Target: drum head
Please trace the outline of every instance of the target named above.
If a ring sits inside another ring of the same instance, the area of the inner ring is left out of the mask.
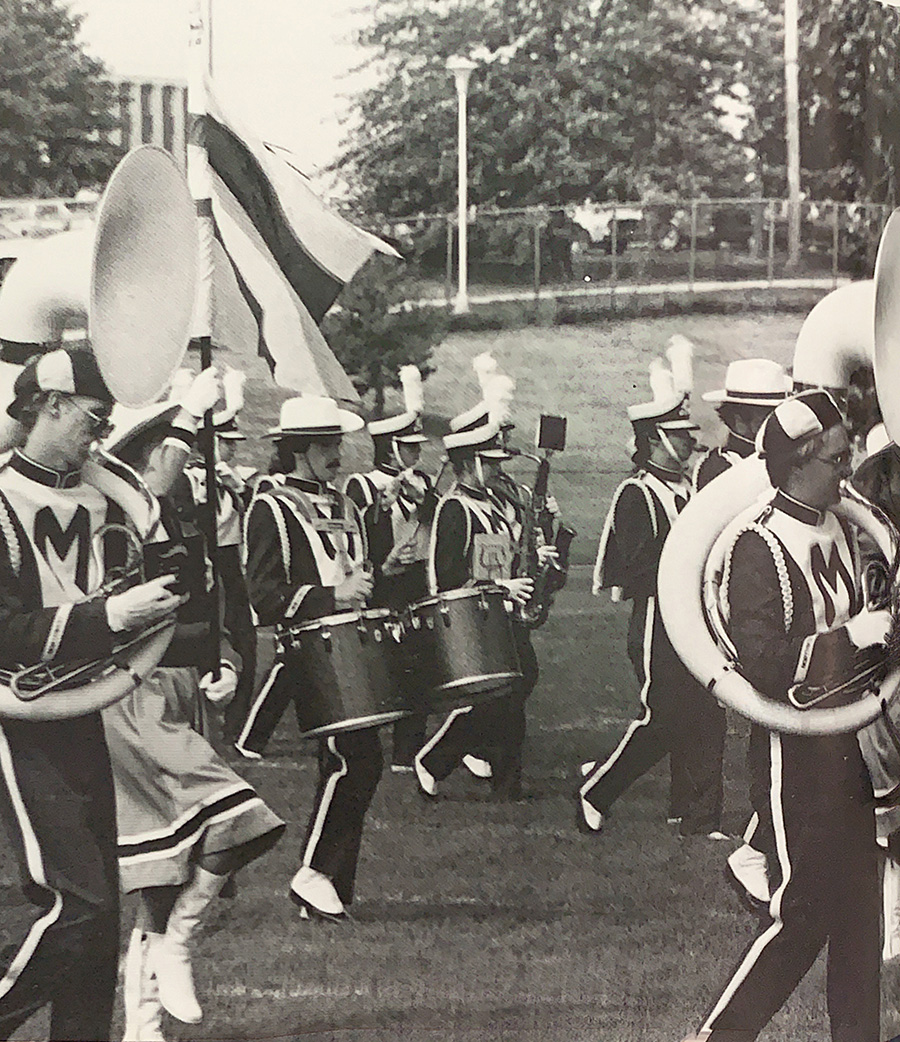
[[[172,156],[160,147],[144,146],[127,154],[116,168],[106,188],[99,209],[93,256],[89,316],[89,339],[104,378],[117,402],[134,407],[150,404],[159,397],[182,362],[188,345],[198,274],[198,236],[194,204],[185,179]]]

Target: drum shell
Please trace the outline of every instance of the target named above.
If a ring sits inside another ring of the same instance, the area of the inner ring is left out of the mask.
[[[348,612],[320,618],[278,634],[279,654],[298,686],[297,715],[302,737],[321,737],[390,723],[409,714],[402,673],[404,664],[400,643],[400,624],[388,610],[370,610],[362,613]]]
[[[405,623],[404,646],[411,697],[425,701],[419,708],[423,711],[439,711],[488,700],[497,696],[522,675],[511,618],[505,607],[504,592],[496,588],[469,588],[441,593],[411,605]]]

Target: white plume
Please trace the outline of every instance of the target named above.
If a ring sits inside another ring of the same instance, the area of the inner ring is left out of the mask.
[[[246,381],[246,375],[243,371],[228,365],[222,377],[224,408],[214,413],[213,418],[214,425],[220,426],[233,420],[244,407],[244,385]]]
[[[489,423],[498,426],[509,418],[515,384],[512,378],[504,374],[497,373],[489,379],[483,389],[484,401],[488,408]]]
[[[472,362],[472,367],[475,372],[484,398],[486,385],[498,372],[498,363],[488,351],[475,357]]]
[[[401,384],[404,398],[405,412],[420,414],[424,407],[424,401],[421,372],[416,366],[411,364],[402,366],[399,371],[399,377]]]
[[[674,396],[675,390],[673,373],[666,365],[662,358],[656,358],[649,364],[649,379],[652,397],[652,401],[663,401]]]
[[[690,393],[693,388],[693,355],[694,345],[689,339],[679,334],[671,336],[668,344],[666,353],[670,363],[674,380],[674,389],[678,394],[685,395]]]

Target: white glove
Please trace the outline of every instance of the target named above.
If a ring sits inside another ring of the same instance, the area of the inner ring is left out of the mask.
[[[850,639],[858,649],[885,643],[892,625],[892,616],[890,610],[870,610],[864,608],[844,625]]]
[[[117,632],[138,629],[156,622],[174,611],[188,598],[174,594],[167,587],[176,581],[175,575],[163,575],[109,597],[106,602],[107,621],[112,631]]]
[[[199,681],[200,689],[211,703],[227,705],[232,699],[236,691],[238,676],[232,664],[226,661],[221,661],[219,671],[220,675],[218,679],[214,679],[212,672],[206,673]]]
[[[244,397],[243,390],[247,375],[241,370],[228,366],[222,378],[223,394],[227,411],[235,413],[239,412],[244,406]]]
[[[220,395],[220,383],[216,368],[208,367],[195,377],[180,399],[180,406],[197,419],[202,418],[206,412],[213,408]]]
[[[508,599],[519,605],[524,606],[530,600],[534,587],[534,582],[532,578],[528,577],[517,577],[515,578],[495,580],[496,585],[503,587],[508,592]]]
[[[560,514],[560,509],[557,501],[553,495],[548,495],[545,501],[545,508],[551,516],[556,517]]]

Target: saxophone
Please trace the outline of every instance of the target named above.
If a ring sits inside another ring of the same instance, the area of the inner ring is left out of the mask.
[[[518,609],[517,616],[519,621],[528,628],[538,628],[546,622],[556,594],[566,584],[571,543],[577,533],[574,529],[560,523],[554,533],[554,517],[547,505],[550,464],[549,455],[538,457],[524,453],[518,453],[537,463],[537,474],[533,491],[528,502],[522,502],[523,514],[522,545],[520,555],[520,575],[531,577],[534,582],[533,594],[528,603]],[[555,545],[558,558],[541,563],[538,551],[539,545]]]

